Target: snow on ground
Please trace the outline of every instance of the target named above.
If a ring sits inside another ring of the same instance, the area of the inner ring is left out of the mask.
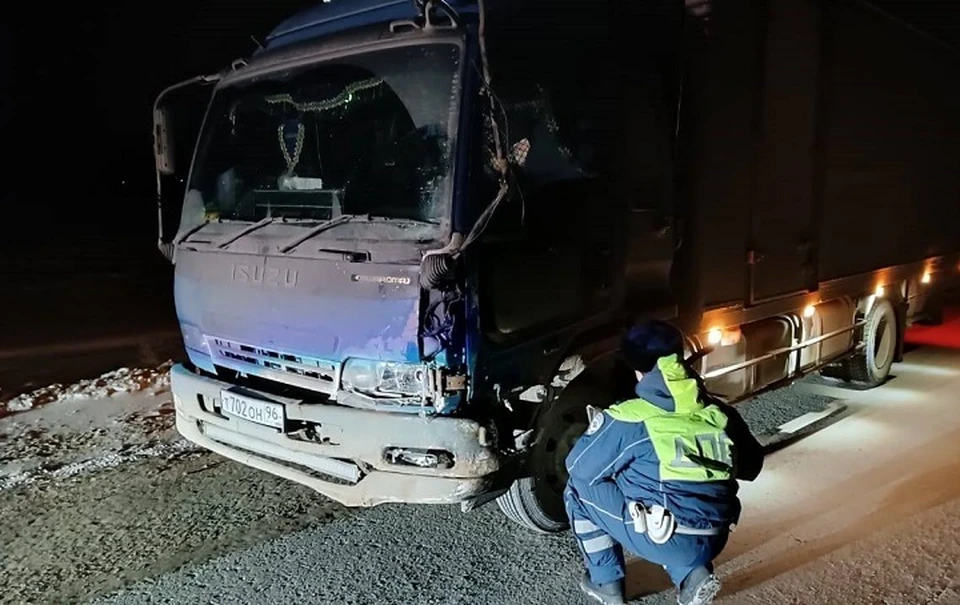
[[[196,449],[177,436],[174,426],[174,410],[169,388],[169,362],[153,368],[122,368],[92,379],[69,385],[52,385],[12,399],[5,407],[7,417],[0,420],[0,491],[43,480],[64,480],[88,471],[100,470],[144,458],[188,454]]]
[[[168,362],[156,368],[121,368],[107,373],[97,378],[83,381],[70,385],[54,384],[14,398],[6,403],[7,413],[25,411],[41,405],[53,402],[78,399],[84,400],[108,398],[118,394],[126,394],[144,392],[156,394],[169,389],[169,370],[172,363]]]

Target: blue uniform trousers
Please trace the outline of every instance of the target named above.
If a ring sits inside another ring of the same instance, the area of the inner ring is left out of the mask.
[[[628,502],[614,481],[604,481],[594,485],[586,485],[571,481],[565,490],[564,499],[572,530],[593,583],[604,584],[624,578],[624,549],[638,557],[663,567],[677,588],[693,569],[703,566],[712,571],[712,561],[723,550],[728,538],[728,531],[712,537],[675,534],[665,544],[659,545],[652,542],[646,535],[635,532],[628,508]]]

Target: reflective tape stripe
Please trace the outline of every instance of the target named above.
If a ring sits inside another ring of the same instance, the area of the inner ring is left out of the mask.
[[[580,520],[578,519],[573,521],[573,528],[575,533],[585,534],[591,532],[598,531],[600,528],[590,521],[588,520]]]
[[[611,548],[615,545],[613,539],[606,535],[582,541],[582,545],[584,552],[590,554],[600,552]]]
[[[723,527],[704,529],[693,528],[677,525],[675,532],[679,534],[706,536],[711,536],[720,535],[724,531]]]

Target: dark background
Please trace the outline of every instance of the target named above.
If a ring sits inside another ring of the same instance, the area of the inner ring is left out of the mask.
[[[3,240],[46,242],[51,229],[68,233],[82,226],[83,234],[110,237],[135,230],[151,238],[156,229],[152,201],[154,183],[150,133],[152,100],[163,87],[196,74],[217,71],[237,57],[248,55],[256,48],[252,36],[262,41],[273,25],[315,0],[201,0],[177,3],[148,3],[125,0],[110,0],[99,3],[28,3],[8,12],[2,38],[2,91],[0,115],[9,153],[5,155]],[[948,43],[960,47],[960,3],[956,0],[886,0],[874,3],[900,15]],[[29,220],[29,226],[11,217]]]
[[[15,198],[4,205],[21,217],[43,222],[45,228],[83,227],[85,232],[111,237],[121,231],[137,230],[148,237],[155,233],[152,201],[154,186],[151,132],[151,109],[154,98],[165,86],[194,75],[218,71],[234,59],[252,53],[257,46],[252,37],[262,40],[277,22],[312,2],[283,0],[257,1],[202,0],[190,3],[150,3],[116,0],[99,3],[34,3],[16,23],[5,23],[10,35],[3,36],[6,72],[2,112],[5,129],[13,129],[13,165],[4,171]],[[36,235],[4,219],[4,226],[13,228],[15,238],[35,239]]]
[[[3,94],[0,111],[10,153],[6,155],[4,239],[47,240],[33,230],[83,226],[84,232],[109,237],[135,229],[150,238],[156,229],[152,201],[154,182],[150,132],[152,100],[163,87],[193,75],[217,71],[235,58],[249,55],[276,23],[317,0],[200,0],[190,3],[150,3],[114,0],[100,3],[33,3],[8,15],[2,42]],[[900,15],[949,43],[960,47],[960,3],[956,0],[886,0],[874,3]],[[31,220],[33,227],[9,220],[11,215]]]
[[[156,249],[157,227],[151,132],[153,98],[166,86],[200,73],[217,72],[235,58],[251,55],[257,44],[279,21],[313,2],[282,0],[256,1],[199,0],[195,2],[155,3],[111,0],[98,3],[26,3],[6,11],[0,34],[0,121],[5,147],[0,220],[0,402],[39,386],[91,377],[120,366],[151,365],[182,354],[173,301],[172,269]]]

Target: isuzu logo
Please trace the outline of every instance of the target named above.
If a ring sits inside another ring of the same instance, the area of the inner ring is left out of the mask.
[[[294,269],[283,269],[275,267],[266,267],[259,265],[237,264],[232,267],[231,277],[232,281],[243,284],[259,285],[276,288],[295,288],[298,283],[298,271]]]
[[[410,285],[412,281],[411,277],[401,276],[387,276],[365,275],[355,274],[351,276],[352,281],[358,282],[394,285]]]

